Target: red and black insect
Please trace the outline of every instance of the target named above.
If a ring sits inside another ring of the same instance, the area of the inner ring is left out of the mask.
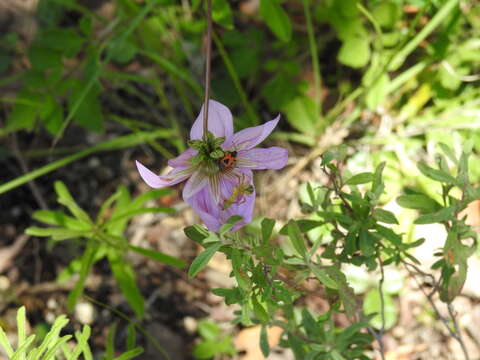
[[[220,166],[222,168],[230,168],[234,166],[237,158],[237,151],[227,151],[223,154],[225,155],[219,160]]]

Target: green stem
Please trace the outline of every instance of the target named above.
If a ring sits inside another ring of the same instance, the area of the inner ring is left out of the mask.
[[[171,132],[167,130],[159,130],[152,132],[140,132],[116,138],[78,152],[67,157],[60,159],[12,180],[0,185],[0,194],[4,193],[48,173],[79,159],[100,151],[116,150],[139,145],[159,137],[167,138],[171,136]]]
[[[310,52],[313,70],[314,76],[315,100],[317,107],[317,113],[320,117],[322,113],[321,85],[321,76],[318,57],[318,51],[316,42],[314,29],[311,15],[310,6],[310,0],[303,0],[303,3],[306,21],[309,43]]]
[[[390,70],[394,70],[399,68],[403,63],[409,54],[414,51],[419,44],[429,35],[434,31],[437,26],[441,23],[458,4],[459,0],[448,0],[443,6],[435,15],[422,29],[415,37],[411,40],[396,54],[391,63]]]
[[[212,32],[213,38],[216,46],[220,54],[229,74],[240,97],[242,103],[246,110],[247,114],[251,120],[252,124],[256,125],[260,123],[260,120],[256,114],[253,108],[249,102],[246,93],[241,84],[237,73],[236,72],[228,54],[227,53],[220,39],[215,32]]]

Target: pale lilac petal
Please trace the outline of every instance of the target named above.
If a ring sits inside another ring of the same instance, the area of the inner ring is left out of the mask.
[[[212,195],[211,190],[207,187],[204,188],[191,197],[186,199],[186,201],[200,217],[210,231],[218,232],[221,226],[227,222],[229,218],[235,215],[240,216],[244,219],[234,225],[231,231],[235,231],[246,224],[252,221],[255,199],[255,191],[251,194],[246,194],[244,199],[239,203],[233,203],[226,209],[223,208],[223,204],[216,203]],[[233,188],[238,185],[239,178],[252,185],[252,172],[247,169],[243,170],[235,169],[236,175],[231,174],[224,176],[220,179],[220,187],[223,198],[231,196]],[[245,176],[241,177],[242,173]]]
[[[257,170],[269,169],[273,169],[277,170],[283,168],[286,164],[288,160],[288,153],[287,149],[278,147],[272,147],[268,148],[256,148],[248,150],[240,151],[238,152],[236,165],[240,168],[247,168]]]
[[[224,137],[229,138],[233,133],[233,119],[230,110],[224,105],[214,100],[209,100],[208,117],[208,130],[213,133],[217,137]],[[191,129],[190,135],[190,139],[201,139],[203,135],[203,121],[204,105],[203,105],[200,112]]]
[[[220,217],[220,209],[217,204],[214,203],[210,193],[210,189],[206,187],[201,190],[191,197],[186,199],[186,201],[192,208],[195,212],[202,220],[210,231],[218,232],[221,226]]]
[[[242,130],[235,134],[234,133],[232,140],[233,144],[232,146],[237,150],[246,150],[251,149],[263,141],[273,130],[276,126],[280,118],[278,114],[277,118],[259,126],[247,128]]]
[[[208,177],[201,171],[196,170],[190,177],[186,183],[182,194],[184,200],[185,200],[191,197],[196,193],[199,191],[208,184]]]
[[[171,159],[168,161],[168,165],[172,167],[173,168],[190,166],[190,159],[198,153],[198,151],[190,148],[185,151],[175,158]]]
[[[190,168],[186,167],[180,167],[173,170],[164,176],[159,176],[154,173],[143,165],[140,162],[136,161],[136,165],[141,177],[150,187],[154,188],[158,188],[170,186],[174,185],[183,181],[190,176],[192,172]]]

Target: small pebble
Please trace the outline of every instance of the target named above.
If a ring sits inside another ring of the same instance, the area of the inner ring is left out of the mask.
[[[190,316],[186,316],[183,320],[185,329],[189,334],[194,334],[197,330],[197,320],[194,318]]]
[[[90,303],[86,302],[80,302],[75,305],[75,309],[74,311],[76,319],[80,322],[80,323],[89,325],[93,323],[94,321],[95,316],[95,312],[93,307]]]
[[[0,276],[0,291],[4,291],[8,289],[10,286],[10,280],[5,276]]]

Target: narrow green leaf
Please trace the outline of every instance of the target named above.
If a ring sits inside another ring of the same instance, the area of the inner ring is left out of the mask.
[[[137,316],[141,318],[144,316],[144,299],[136,283],[134,271],[130,263],[126,262],[123,257],[123,254],[119,252],[115,249],[111,249],[108,253],[108,257],[112,272],[121,290],[127,301],[134,311]]]
[[[25,306],[21,306],[17,312],[17,316],[16,318],[17,324],[18,330],[17,328],[18,336],[18,347],[21,347],[26,340],[26,330],[25,325],[26,327],[26,323]],[[21,360],[25,357],[20,357]]]
[[[117,357],[113,360],[127,360],[132,359],[138,356],[143,353],[144,349],[142,347],[138,347],[124,353],[118,357]]]
[[[359,238],[359,243],[360,251],[361,249],[363,255],[367,257],[373,256],[375,253],[375,245],[376,241],[375,239],[369,231],[364,229],[360,229]]]
[[[21,346],[18,347],[11,359],[12,360],[24,360],[28,349],[33,342],[36,336],[35,335],[31,335],[23,342]]]
[[[334,289],[338,289],[339,287],[337,283],[331,278],[325,270],[316,266],[312,265],[310,269],[317,279],[324,285],[329,288]]]
[[[456,181],[454,177],[449,174],[448,174],[441,170],[436,169],[429,167],[426,163],[422,162],[420,162],[417,166],[420,171],[424,176],[429,177],[429,178],[438,182],[446,183],[448,184],[455,185]]]
[[[370,172],[363,172],[365,173],[360,173],[355,175],[348,179],[345,183],[345,185],[356,185],[365,184],[373,181],[374,179],[374,174]]]
[[[256,297],[257,296],[252,296],[251,300],[253,308],[255,315],[261,322],[265,324],[266,323],[270,320],[270,316],[269,315],[265,309],[259,302]]]
[[[61,346],[69,341],[72,337],[71,335],[65,335],[57,340],[49,349],[45,355],[42,359],[43,360],[53,360],[56,354],[56,353]]]
[[[69,216],[62,212],[58,211],[43,210],[39,210],[34,212],[32,217],[36,220],[50,225],[55,225],[67,228],[73,230],[87,230],[91,228],[91,224],[87,222]]]
[[[182,268],[186,266],[185,262],[179,259],[157,251],[140,247],[133,246],[132,244],[127,247],[131,250],[148,257],[156,261],[169,265],[176,266]]]
[[[306,248],[305,243],[298,225],[294,220],[290,220],[288,224],[288,235],[291,242],[294,248],[297,252],[302,258],[305,257],[306,253]]]
[[[426,195],[422,194],[411,194],[409,195],[403,195],[398,197],[396,201],[401,207],[410,209],[414,209],[419,210],[426,213],[433,212],[439,209],[440,205],[437,202]]]
[[[373,217],[378,221],[389,224],[398,224],[398,220],[397,220],[395,215],[391,212],[390,211],[379,208],[378,208],[373,211]]]
[[[69,312],[73,311],[74,307],[77,302],[79,297],[82,295],[87,277],[93,265],[95,257],[96,252],[98,248],[98,245],[94,243],[94,239],[90,239],[87,243],[85,251],[82,257],[82,264],[79,278],[76,283],[73,289],[70,293],[67,300],[67,308]]]
[[[115,346],[114,343],[117,326],[118,325],[115,321],[109,328],[107,334],[106,344],[105,353],[105,360],[113,360],[115,350]]]
[[[428,224],[441,222],[446,221],[454,217],[455,213],[455,206],[449,206],[451,207],[444,208],[439,211],[435,213],[422,215],[415,220],[413,224]]]
[[[25,233],[29,235],[41,237],[52,237],[53,240],[59,241],[72,238],[76,238],[89,236],[91,233],[91,231],[72,230],[64,228],[48,228],[30,227],[25,230]]]
[[[107,225],[118,221],[127,220],[135,216],[148,213],[165,213],[172,214],[176,212],[176,210],[172,208],[162,207],[146,207],[148,208],[143,208],[130,211],[118,214],[113,218],[107,221]]]
[[[185,228],[184,227],[184,232],[187,237],[197,243],[202,244],[205,239],[209,237],[209,232],[203,227],[199,225],[192,225],[194,226],[189,226]]]
[[[270,350],[270,346],[268,340],[267,327],[266,325],[262,325],[261,327],[260,338],[260,348],[264,357],[266,358],[269,356]]]
[[[88,223],[92,223],[87,213],[79,207],[77,203],[76,203],[68,189],[64,183],[60,181],[56,181],[54,185],[55,190],[58,196],[58,202],[66,206],[75,217]]]
[[[264,218],[261,223],[262,237],[262,241],[263,243],[267,243],[269,240],[272,234],[273,229],[275,224],[275,220]]]
[[[14,352],[14,351],[3,329],[0,326],[0,344],[4,350],[7,356],[10,358],[13,356]]]
[[[208,263],[217,250],[219,250],[222,245],[222,242],[215,242],[210,244],[207,248],[194,259],[189,269],[188,274],[189,277],[193,277],[197,275]]]

